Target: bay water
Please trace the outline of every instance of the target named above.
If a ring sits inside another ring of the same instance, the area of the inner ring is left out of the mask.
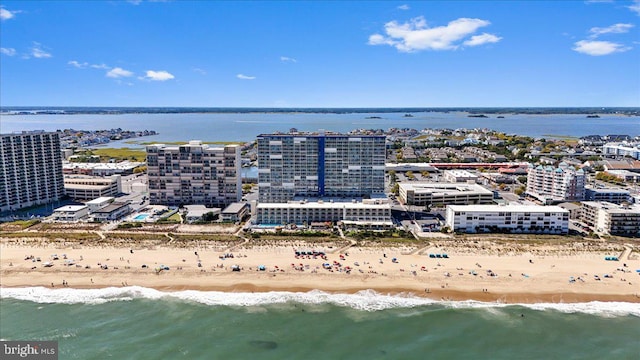
[[[198,140],[214,142],[219,141],[252,141],[260,134],[278,131],[287,132],[293,127],[301,131],[317,131],[321,129],[337,132],[346,132],[356,129],[379,129],[402,128],[425,129],[448,128],[452,129],[463,128],[486,128],[512,134],[548,138],[568,136],[577,137],[594,134],[627,134],[633,136],[640,135],[640,117],[609,114],[603,114],[598,118],[587,118],[585,114],[562,114],[542,115],[520,114],[489,115],[485,118],[468,117],[467,112],[417,112],[408,117],[403,113],[377,113],[372,109],[372,113],[214,113],[158,114],[85,114],[65,115],[61,114],[39,115],[0,115],[0,133],[9,133],[30,130],[54,131],[59,129],[96,130],[118,128],[137,131],[146,130],[155,130],[160,134],[137,139],[144,142],[161,142]],[[108,147],[136,147],[127,140],[108,143]]]

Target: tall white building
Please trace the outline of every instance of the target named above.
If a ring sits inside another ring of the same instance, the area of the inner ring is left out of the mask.
[[[557,168],[540,166],[529,169],[527,183],[527,194],[531,195],[546,204],[565,201],[579,201],[584,199],[585,195],[585,172],[581,169],[577,170],[562,162]]]
[[[229,145],[218,148],[209,147],[200,141],[191,141],[187,144],[178,146],[167,146],[163,144],[156,144],[147,146],[147,167],[150,203],[168,205],[195,204],[205,205],[211,207],[224,207],[231,203],[240,201],[242,196],[240,147],[236,145]]]
[[[568,234],[569,211],[558,206],[501,205],[449,205],[446,211],[446,225],[454,231],[468,233],[495,232],[526,233],[561,234]]]
[[[328,134],[320,133],[264,134],[258,136],[259,200],[264,203],[282,203],[292,200],[296,197],[313,197],[354,198],[384,194],[385,152],[385,136]]]
[[[15,210],[56,201],[64,196],[64,186],[62,168],[62,157],[60,147],[60,139],[57,133],[32,132],[28,133],[0,135],[0,211]]]

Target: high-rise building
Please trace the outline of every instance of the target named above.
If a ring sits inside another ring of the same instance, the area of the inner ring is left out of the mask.
[[[60,139],[58,133],[30,132],[18,134],[6,134],[0,135],[0,211],[9,211],[56,201],[64,196],[64,186],[62,168],[62,157],[60,147]]]
[[[568,201],[579,201],[584,199],[585,195],[585,172],[581,169],[576,169],[562,162],[557,168],[540,166],[529,169],[527,183],[527,194],[537,198],[542,202],[547,204],[555,202]]]
[[[231,203],[240,201],[242,195],[240,146],[232,145],[216,148],[203,145],[201,141],[191,141],[187,144],[178,146],[167,146],[163,144],[150,145],[146,147],[147,157],[149,192],[150,203],[168,205],[197,204],[216,207],[224,207]]]
[[[366,198],[384,193],[385,151],[385,136],[329,134],[319,133],[263,134],[258,136],[258,168],[259,201],[265,203],[283,203],[298,197],[319,198],[323,197],[340,198]]]

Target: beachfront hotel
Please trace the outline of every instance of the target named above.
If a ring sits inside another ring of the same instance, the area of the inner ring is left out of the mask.
[[[568,234],[569,211],[558,206],[520,205],[449,205],[446,210],[446,224],[453,232],[471,233],[494,232],[525,233],[564,234]]]
[[[64,196],[64,187],[62,167],[62,158],[59,134],[55,133],[35,132],[28,132],[17,134],[0,134],[0,211],[10,211],[37,205],[45,204],[59,200]]]
[[[283,203],[299,197],[308,198],[344,198],[349,201],[353,198],[366,198],[384,193],[385,157],[385,136],[369,135],[348,135],[320,132],[314,133],[265,134],[258,135],[258,172],[259,202],[264,203]]]
[[[398,184],[400,201],[405,204],[418,206],[437,205],[459,205],[482,204],[493,204],[493,192],[477,184],[453,183],[410,182],[402,182]]]
[[[557,168],[540,166],[533,168],[529,168],[526,193],[531,196],[537,199],[544,204],[548,204],[566,201],[580,201],[584,199],[585,195],[585,172],[581,169],[577,170],[565,163],[561,163]]]
[[[222,147],[210,147],[200,141],[194,140],[187,144],[176,146],[168,146],[164,144],[154,144],[146,147],[150,204],[156,204],[177,206],[187,204],[197,204],[212,207],[225,207],[231,203],[240,201],[242,196],[241,181],[241,166],[240,147],[236,145],[229,145]]]

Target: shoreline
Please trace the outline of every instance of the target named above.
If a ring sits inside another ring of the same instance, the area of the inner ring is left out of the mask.
[[[215,292],[245,294],[278,292],[297,293],[307,293],[313,291],[320,291],[332,295],[344,294],[349,295],[354,295],[361,291],[373,291],[381,296],[417,297],[435,301],[448,301],[457,302],[474,301],[488,304],[515,305],[525,304],[529,305],[536,304],[576,304],[594,302],[620,302],[640,304],[640,295],[591,294],[587,293],[524,293],[520,292],[508,293],[489,293],[441,289],[434,289],[429,293],[419,292],[415,289],[393,288],[353,288],[340,290],[297,286],[293,287],[267,286],[244,283],[239,285],[229,286],[198,286],[168,285],[144,287],[169,294],[184,291]],[[95,290],[113,288],[109,286],[81,285],[79,286],[59,287],[51,288],[51,290],[69,289],[78,290]],[[16,286],[7,286],[1,285],[0,289],[27,289],[35,287],[45,287],[41,285],[27,286],[20,285]]]
[[[236,244],[232,253],[214,241],[173,247],[135,247],[134,243],[117,246],[88,246],[76,243],[61,244],[42,242],[13,243],[2,239],[0,243],[0,288],[31,287],[89,289],[136,286],[170,292],[189,290],[240,293],[283,291],[296,293],[318,290],[332,294],[353,294],[359,291],[372,290],[381,295],[407,295],[439,301],[443,300],[460,301],[470,300],[511,304],[556,303],[581,303],[595,301],[640,303],[640,274],[634,271],[640,268],[640,258],[627,252],[621,261],[604,261],[604,255],[612,253],[615,248],[603,248],[575,251],[575,246],[561,245],[554,246],[532,245],[530,249],[514,248],[514,244],[497,244],[489,242],[477,244],[482,249],[475,249],[468,244],[440,243],[419,251],[409,247],[352,247],[338,254],[328,243],[278,242],[266,245]],[[295,249],[328,249],[325,259],[319,256],[295,256]],[[449,258],[431,258],[429,254],[446,252]],[[170,270],[158,270],[166,266]],[[237,266],[241,271],[232,271]]]

